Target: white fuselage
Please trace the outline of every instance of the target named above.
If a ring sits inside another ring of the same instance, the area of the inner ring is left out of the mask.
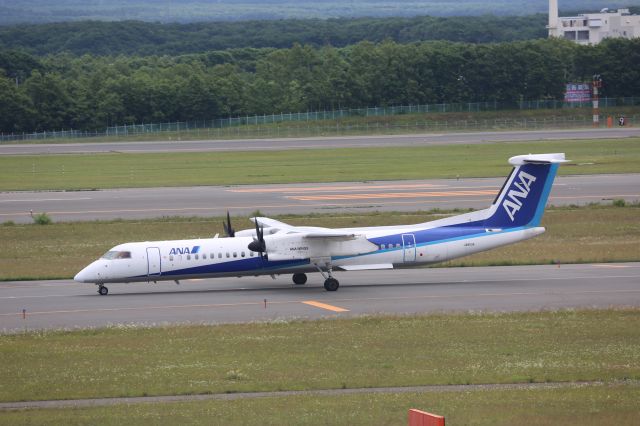
[[[544,228],[538,227],[520,229],[494,230],[480,229],[474,230],[466,237],[451,237],[443,234],[440,240],[436,234],[440,228],[420,227],[416,226],[340,229],[346,232],[362,235],[369,241],[377,241],[369,252],[353,256],[309,257],[296,253],[286,260],[270,260],[268,252],[265,258],[247,248],[253,237],[218,238],[126,243],[115,247],[111,251],[130,253],[130,257],[110,259],[100,258],[75,275],[77,281],[95,283],[142,282],[199,278],[278,274],[302,272],[318,272],[315,264],[331,262],[334,269],[376,269],[398,267],[410,267],[424,264],[441,262],[524,240],[534,237],[544,232]],[[428,238],[430,229],[434,235]],[[297,245],[296,249],[305,249]],[[270,236],[266,240],[269,245]]]
[[[558,166],[566,161],[563,153],[517,155],[508,160],[514,167],[491,206],[486,209],[428,222],[412,225],[338,229],[288,225],[273,219],[262,217],[252,218],[256,226],[255,230],[232,231],[229,217],[224,228],[234,237],[185,240],[127,243],[115,247],[76,275],[76,281],[98,284],[100,294],[108,294],[105,283],[120,282],[137,282],[181,279],[293,273],[293,283],[304,284],[307,272],[320,272],[325,278],[325,290],[336,291],[340,283],[331,275],[334,269],[346,270],[387,269],[441,262],[529,239],[544,232],[544,228],[539,226]]]

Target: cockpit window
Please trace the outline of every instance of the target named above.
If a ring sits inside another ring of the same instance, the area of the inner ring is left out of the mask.
[[[127,251],[109,251],[103,255],[102,258],[110,260],[115,259],[127,259],[131,258],[131,252]]]

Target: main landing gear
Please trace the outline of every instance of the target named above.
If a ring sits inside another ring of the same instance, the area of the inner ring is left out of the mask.
[[[307,280],[307,277],[305,273],[295,273],[292,278],[295,285],[302,285],[306,284]]]
[[[314,265],[322,275],[325,279],[324,283],[324,287],[326,291],[337,291],[339,287],[339,281],[332,277],[332,267],[328,262],[325,266],[326,268],[326,272],[322,270],[322,269],[316,262]]]
[[[324,286],[327,291],[337,291],[339,287],[339,281],[334,278],[330,277],[326,279],[325,278]]]
[[[107,287],[103,285],[99,285],[98,292],[99,294],[103,296],[108,294],[108,289]]]

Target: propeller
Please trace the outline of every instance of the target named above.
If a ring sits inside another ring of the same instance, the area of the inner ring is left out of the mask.
[[[223,222],[224,231],[228,237],[234,237],[235,235],[235,231],[232,227],[231,225],[231,221],[229,211],[227,211],[227,217],[226,222]]]
[[[259,252],[261,258],[266,250],[266,246],[264,238],[264,227],[259,225],[257,220],[255,221],[256,233],[256,238],[248,245],[248,249],[255,252]]]

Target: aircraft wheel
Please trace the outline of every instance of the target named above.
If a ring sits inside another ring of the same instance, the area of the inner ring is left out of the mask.
[[[292,278],[295,285],[302,285],[306,284],[307,280],[307,278],[306,274],[302,273],[295,273]]]
[[[337,291],[339,287],[339,283],[337,279],[333,278],[329,278],[325,280],[324,285],[325,289],[328,291]]]
[[[103,296],[108,294],[108,288],[104,286],[100,286],[98,291],[100,295],[104,295]]]

